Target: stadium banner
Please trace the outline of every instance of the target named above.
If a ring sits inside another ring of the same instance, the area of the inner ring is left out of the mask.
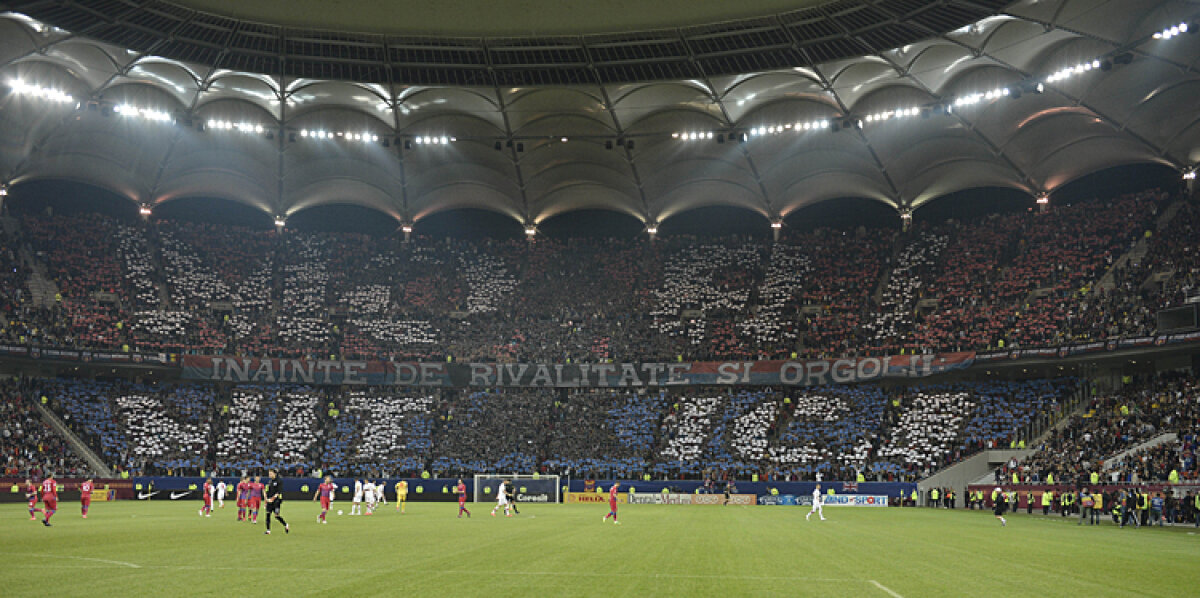
[[[809,386],[862,382],[887,378],[921,378],[968,367],[974,362],[974,352],[958,353],[814,360],[772,361],[544,364],[447,363],[339,360],[271,359],[186,355],[181,357],[183,379],[240,383],[297,383],[327,385],[379,385],[435,387],[560,387],[564,388],[673,386],[678,385],[759,385]]]
[[[17,345],[0,344],[0,356],[25,357],[46,361],[63,361],[120,365],[124,364],[166,366],[178,364],[178,355],[165,353],[134,353],[107,351],[77,350],[50,348],[33,346],[29,347]]]
[[[720,488],[710,491],[702,480],[635,480],[623,479],[617,480],[604,479],[593,481],[592,492],[597,487],[608,489],[613,481],[620,481],[624,492],[635,488],[638,495],[660,493],[665,489],[669,493],[697,495],[703,496],[709,494],[724,495]],[[823,492],[832,488],[837,494],[886,496],[895,498],[900,497],[908,497],[918,484],[911,482],[861,482],[826,480],[821,483]],[[732,494],[753,494],[757,496],[777,496],[781,495],[810,496],[817,483],[813,481],[765,481],[755,482],[735,479],[736,487]],[[569,491],[576,492],[589,491],[585,480],[573,479],[569,482]]]
[[[202,490],[206,477],[145,476],[122,481],[127,486],[132,486],[127,497],[138,500],[199,501],[203,498]],[[409,490],[407,500],[411,502],[452,502],[458,499],[453,490],[457,483],[457,478],[384,478],[387,501],[396,500],[395,484],[402,480],[407,481]],[[311,500],[322,480],[315,477],[291,477],[282,477],[285,501]],[[334,477],[333,482],[338,488],[334,502],[351,502],[355,478]],[[236,485],[239,480],[236,476],[214,477],[214,483],[224,480],[228,488],[225,495],[226,503],[236,502]],[[473,490],[473,480],[465,479],[469,495]],[[527,502],[543,502],[533,496]],[[550,496],[548,502],[554,502]]]
[[[757,497],[757,505],[780,506],[795,506],[798,504],[796,496],[791,494],[784,494],[780,495],[761,495]]]
[[[565,502],[570,503],[608,504],[609,497],[608,493],[582,492],[567,492]],[[629,499],[627,494],[619,492],[617,498],[618,504],[629,504]]]
[[[693,494],[691,504],[696,505],[721,505],[725,504],[725,498],[724,494]],[[757,496],[752,494],[729,494],[728,504],[733,505],[757,505]]]
[[[693,497],[698,495],[675,493],[646,493],[627,498],[630,504],[662,504],[685,505],[693,504]]]
[[[823,506],[852,507],[885,507],[889,506],[887,496],[868,495],[822,495],[822,502]],[[812,506],[812,496],[798,496],[795,503],[799,506]]]
[[[1054,347],[1019,349],[978,353],[974,356],[976,364],[987,364],[1020,359],[1039,359],[1062,358],[1124,350],[1166,346],[1175,344],[1200,342],[1200,331],[1125,338]]]
[[[121,499],[135,499],[134,485],[131,480],[114,478],[94,478],[93,482],[92,501],[109,501]],[[10,477],[0,477],[0,502],[24,502],[24,478]],[[56,478],[60,502],[73,502],[80,500],[80,493],[79,486],[86,478],[69,477],[71,478]]]

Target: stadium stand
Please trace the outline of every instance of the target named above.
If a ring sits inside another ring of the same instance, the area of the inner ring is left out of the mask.
[[[1102,472],[1106,481],[1136,483],[1146,480],[1162,480],[1174,468],[1189,479],[1195,479],[1197,475],[1194,451],[1196,434],[1200,429],[1200,386],[1193,377],[1176,374],[1165,374],[1149,377],[1126,386],[1119,392],[1092,398],[1085,411],[1054,432],[1032,457],[1017,464],[1016,472],[1023,479],[1042,481],[1052,474],[1057,481],[1087,480],[1092,472]],[[1179,440],[1111,462],[1107,460],[1142,442],[1164,433],[1176,433]],[[1014,472],[1010,467],[1001,471],[1009,480]]]
[[[128,226],[106,216],[25,217],[20,221],[32,252],[59,285],[61,300],[49,309],[21,308],[26,341],[52,346],[276,356],[324,356],[475,361],[539,361],[776,359],[1046,346],[1143,334],[1153,329],[1155,309],[1181,303],[1197,291],[1196,209],[1185,202],[1163,231],[1150,231],[1161,208],[1173,201],[1169,193],[1155,190],[1057,207],[1052,211],[996,214],[974,221],[920,224],[907,236],[893,230],[825,229],[789,234],[774,244],[729,237],[702,240],[682,235],[653,242],[612,239],[513,241],[418,240],[405,244],[391,237],[346,233],[276,232],[166,220]],[[15,262],[2,279],[11,302],[30,272]],[[1096,285],[1119,256],[1143,242],[1146,253],[1112,270],[1112,285]],[[165,281],[168,304],[159,301],[157,281]]]
[[[0,380],[0,466],[6,476],[26,476],[38,478],[49,472],[59,476],[89,475],[89,468],[42,419],[33,404],[36,393],[26,381]]]

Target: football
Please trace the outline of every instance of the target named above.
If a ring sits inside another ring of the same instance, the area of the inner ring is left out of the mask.
[[[343,515],[343,510],[338,510],[337,513],[339,516],[342,515]]]

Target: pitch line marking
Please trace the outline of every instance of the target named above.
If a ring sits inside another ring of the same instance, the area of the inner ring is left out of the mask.
[[[83,557],[68,555],[60,555],[32,553],[28,556],[47,558],[55,558],[81,560],[120,566],[138,569],[143,567],[137,564],[122,561],[110,560],[88,557]]]
[[[879,589],[885,592],[894,598],[903,598],[900,594],[883,585],[877,581],[872,579],[867,581]]]

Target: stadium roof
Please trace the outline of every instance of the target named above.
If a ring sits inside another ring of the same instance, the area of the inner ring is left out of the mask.
[[[1106,167],[1133,163],[1159,163],[1186,170],[1200,158],[1200,36],[1195,34],[1200,3],[1180,1],[1025,0],[1013,3],[982,0],[805,0],[754,4],[761,13],[741,14],[721,0],[689,1],[686,21],[662,30],[676,0],[646,13],[614,0],[605,18],[554,11],[552,0],[457,0],[415,29],[406,18],[309,0],[290,3],[287,14],[271,8],[246,9],[225,0],[45,0],[0,2],[0,93],[0,179],[12,183],[55,177],[102,185],[147,207],[181,197],[222,197],[249,204],[279,218],[314,205],[347,203],[373,207],[407,223],[444,209],[471,207],[498,211],[528,223],[582,208],[624,211],[650,224],[701,205],[740,205],[774,220],[812,203],[843,197],[868,197],[905,210],[960,189],[998,185],[1037,194]],[[513,36],[522,19],[495,17],[495,6],[534,7],[536,36]],[[315,22],[360,31],[351,33],[309,29]],[[409,11],[429,11],[432,3],[406,2]],[[239,19],[220,14],[238,7]]]

